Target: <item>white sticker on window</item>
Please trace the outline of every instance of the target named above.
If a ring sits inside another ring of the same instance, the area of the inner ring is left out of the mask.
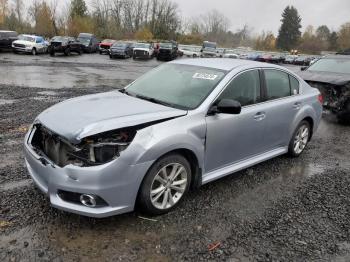
[[[198,79],[211,80],[211,81],[215,80],[218,76],[218,75],[203,73],[195,73],[193,76],[193,78]]]

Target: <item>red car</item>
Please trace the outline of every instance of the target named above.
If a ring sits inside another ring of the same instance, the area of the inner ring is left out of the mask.
[[[118,41],[111,39],[106,39],[102,41],[99,45],[99,53],[102,54],[108,54],[109,52],[110,47],[115,43]]]

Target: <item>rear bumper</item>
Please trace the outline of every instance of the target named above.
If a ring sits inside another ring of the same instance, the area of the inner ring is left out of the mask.
[[[30,131],[26,136],[25,141],[25,162],[30,175],[38,188],[49,197],[52,206],[62,210],[90,217],[105,217],[133,211],[136,200],[137,194],[143,178],[149,168],[152,164],[152,161],[135,165],[127,163],[120,158],[116,160],[103,165],[90,167],[80,167],[69,165],[62,168],[52,163],[49,159],[45,158],[46,162],[39,160],[44,157],[38,155],[29,143],[31,136]],[[93,208],[85,206],[80,203],[66,201],[58,195],[58,191],[65,191],[83,194],[92,194],[98,196],[104,200],[107,204],[103,206]]]

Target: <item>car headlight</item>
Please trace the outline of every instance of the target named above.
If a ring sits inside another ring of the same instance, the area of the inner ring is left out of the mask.
[[[121,152],[125,150],[129,145],[133,139],[137,132],[133,129],[124,129],[120,130],[110,131],[96,135],[90,137],[84,138],[80,145],[75,146],[74,150],[70,150],[66,153],[68,153],[71,164],[79,166],[87,166],[98,165],[106,163],[118,158]]]
[[[30,48],[32,46],[30,45],[25,45],[26,48]]]

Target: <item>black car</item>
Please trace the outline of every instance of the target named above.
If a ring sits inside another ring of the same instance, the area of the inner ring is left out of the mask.
[[[157,59],[160,60],[172,60],[177,58],[178,54],[178,46],[176,42],[166,42],[164,43],[160,43],[159,50],[157,55]]]
[[[17,32],[13,31],[1,31],[0,29],[0,51],[5,50],[11,50],[12,48],[12,42],[18,39],[18,35]]]
[[[109,51],[110,58],[129,58],[133,56],[133,43],[127,42],[117,42],[112,45]]]
[[[72,52],[76,53],[80,55],[83,51],[83,47],[81,43],[77,41],[74,37],[62,36],[56,36],[51,39],[48,49],[48,51],[52,57],[53,55],[54,57],[55,53],[62,53],[67,56],[69,56]]]
[[[87,53],[96,53],[99,49],[99,42],[96,37],[92,34],[88,33],[80,33],[77,39],[82,45],[83,47],[83,51]]]
[[[302,68],[301,77],[312,86],[319,89],[323,97],[323,104],[324,108],[328,109],[337,115],[337,118],[342,122],[350,122],[350,55],[332,55],[320,59],[314,63],[309,67]]]

